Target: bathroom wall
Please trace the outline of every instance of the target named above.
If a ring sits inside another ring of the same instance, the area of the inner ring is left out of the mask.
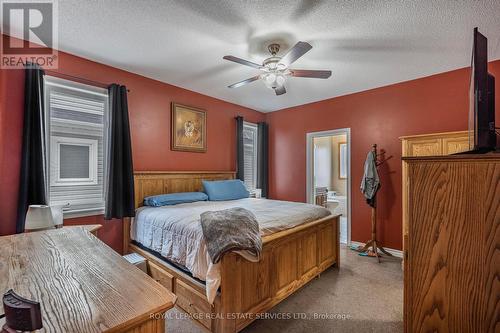
[[[315,187],[326,187],[330,190],[332,183],[332,175],[331,171],[332,167],[332,146],[330,137],[322,137],[318,138],[314,138],[313,142],[314,146],[314,159],[315,157],[314,165]]]
[[[331,186],[329,190],[336,191],[338,195],[343,195],[343,196],[347,195],[347,179],[341,179],[339,176],[339,167],[340,163],[339,146],[340,143],[347,143],[347,135],[338,135],[336,136],[332,136],[330,141],[332,148],[332,153],[331,158],[332,158],[331,181]]]

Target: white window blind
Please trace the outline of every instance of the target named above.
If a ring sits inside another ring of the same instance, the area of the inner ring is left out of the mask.
[[[48,133],[48,137],[49,185],[49,201],[51,205],[70,204],[70,209],[64,213],[102,213],[104,206],[104,176],[106,165],[106,148],[108,98],[106,89],[91,86],[53,77],[45,76],[45,108]]]
[[[252,192],[256,189],[257,185],[257,152],[258,128],[256,124],[244,122],[243,129],[244,162],[244,181],[249,191]]]

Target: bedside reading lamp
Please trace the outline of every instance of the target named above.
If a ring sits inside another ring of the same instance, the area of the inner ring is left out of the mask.
[[[25,232],[55,228],[59,228],[63,226],[63,218],[64,220],[63,211],[71,206],[69,203],[62,205],[30,205],[26,216],[25,225]]]
[[[25,227],[25,232],[41,230],[54,228],[56,225],[53,216],[51,207],[47,205],[30,205],[26,216]]]

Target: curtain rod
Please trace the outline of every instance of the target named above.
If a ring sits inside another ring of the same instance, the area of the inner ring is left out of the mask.
[[[48,74],[57,77],[62,78],[66,78],[78,81],[82,83],[88,83],[91,85],[102,87],[107,89],[109,86],[109,84],[106,84],[101,82],[95,81],[88,79],[71,75],[58,72],[50,70],[43,70]],[[129,88],[128,90],[127,88],[127,92],[130,92]]]

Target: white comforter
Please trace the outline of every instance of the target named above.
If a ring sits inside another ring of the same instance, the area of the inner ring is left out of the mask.
[[[165,258],[186,268],[197,278],[206,282],[207,298],[211,304],[215,298],[217,290],[220,285],[220,263],[216,264],[212,263],[207,251],[200,222],[200,214],[206,211],[215,211],[237,207],[242,207],[252,212],[257,218],[262,236],[264,236],[324,217],[331,213],[327,209],[317,206],[300,203],[262,199],[244,199],[228,201],[213,201],[199,202],[159,207],[142,207],[137,210],[131,229],[131,238],[146,247],[161,254]],[[252,257],[248,256],[243,252],[239,253],[251,261]]]

